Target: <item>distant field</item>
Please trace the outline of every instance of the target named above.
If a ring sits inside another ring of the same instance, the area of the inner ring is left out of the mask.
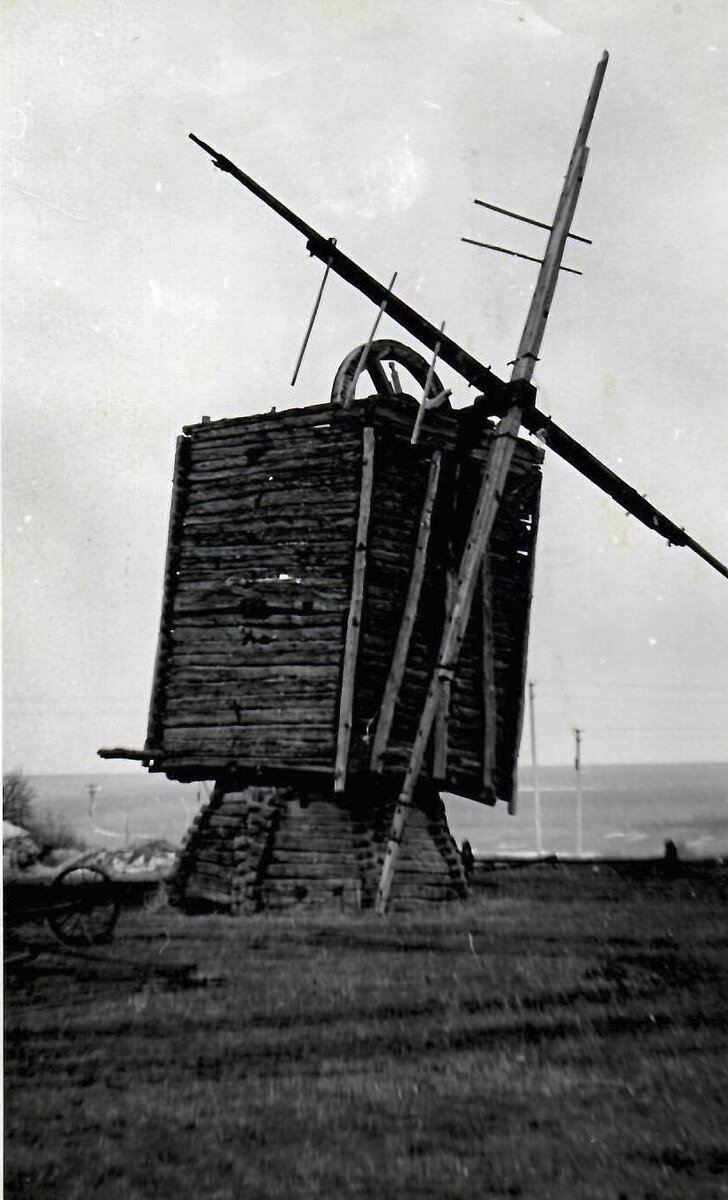
[[[725,1097],[728,1092],[726,869],[684,865],[678,878],[665,877],[662,866],[540,867],[477,874],[472,900],[422,915],[300,914],[293,917],[185,918],[161,904],[123,913],[115,940],[101,961],[48,952],[6,978],[6,1197],[109,1200],[297,1200],[526,1198],[532,1200],[717,1200],[728,1195]],[[155,970],[175,962],[196,964],[207,985],[187,989]],[[25,935],[47,950],[40,930]]]

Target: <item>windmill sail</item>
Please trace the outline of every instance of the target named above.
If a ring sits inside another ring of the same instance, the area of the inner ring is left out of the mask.
[[[222,154],[191,133],[189,137],[210,155],[216,167],[234,178],[264,202],[307,238],[306,249],[379,307],[386,299],[388,316],[432,351],[439,342],[439,358],[459,374],[470,385],[481,389],[494,415],[503,415],[508,407],[507,383],[418,312],[392,293],[325,237]],[[674,545],[688,547],[718,572],[728,579],[728,568],[570,435],[534,405],[522,413],[521,423],[529,432],[542,436],[550,449],[617,502],[624,510]]]

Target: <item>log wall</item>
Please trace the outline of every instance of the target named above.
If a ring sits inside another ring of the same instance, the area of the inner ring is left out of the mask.
[[[405,605],[432,456],[438,448],[442,461],[422,587],[382,769],[388,779],[403,773],[435,660],[445,614],[448,570],[457,564],[492,435],[475,410],[427,414],[417,446],[408,444],[417,405],[405,396],[396,401],[356,401],[347,411],[328,405],[191,426],[185,429],[178,456],[158,652],[147,742],[153,769],[181,779],[235,777],[238,787],[252,782],[333,787],[344,665],[353,684],[346,778],[353,784],[369,772],[372,739]],[[542,454],[523,441],[518,445],[491,541],[489,565],[492,582],[489,635],[484,643],[483,598],[478,594],[452,688],[446,732],[446,769],[441,788],[488,802],[511,798],[523,703],[523,679]],[[364,443],[373,442],[373,474],[365,548],[356,544],[362,501]],[[352,661],[351,606],[355,562],[363,583],[360,632]],[[487,694],[496,695],[495,745],[489,745],[485,710]],[[490,694],[484,686],[483,656],[493,646]]]

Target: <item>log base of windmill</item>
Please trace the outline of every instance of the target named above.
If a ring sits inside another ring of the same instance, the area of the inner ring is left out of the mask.
[[[374,903],[394,806],[394,798],[382,798],[373,805],[371,795],[339,802],[319,795],[302,795],[286,789],[251,787],[239,791],[218,784],[207,806],[198,814],[182,846],[171,886],[171,900],[186,911],[221,910],[236,914],[286,910],[298,907],[370,908]],[[468,891],[459,853],[448,828],[444,805],[435,791],[423,791],[412,809],[398,858],[391,903],[392,909],[401,910],[464,898]]]

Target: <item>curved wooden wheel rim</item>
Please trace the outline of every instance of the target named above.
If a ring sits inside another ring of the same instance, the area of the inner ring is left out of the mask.
[[[79,863],[66,868],[56,877],[51,885],[51,910],[47,916],[48,925],[58,940],[67,945],[77,947],[95,945],[108,941],[117,922],[120,910],[120,902],[113,883],[105,871],[95,865]]]
[[[407,369],[420,386],[424,389],[430,365],[419,353],[408,346],[395,340],[382,339],[371,342],[362,366],[361,374],[368,374],[378,395],[387,399],[397,399],[400,395],[389,380],[382,365],[383,361],[392,361]],[[333,383],[331,398],[332,404],[343,405],[350,396],[352,386],[364,345],[360,345],[350,352],[340,365]],[[444,390],[439,377],[433,373],[429,395],[435,396]],[[450,408],[447,399],[443,407]]]

